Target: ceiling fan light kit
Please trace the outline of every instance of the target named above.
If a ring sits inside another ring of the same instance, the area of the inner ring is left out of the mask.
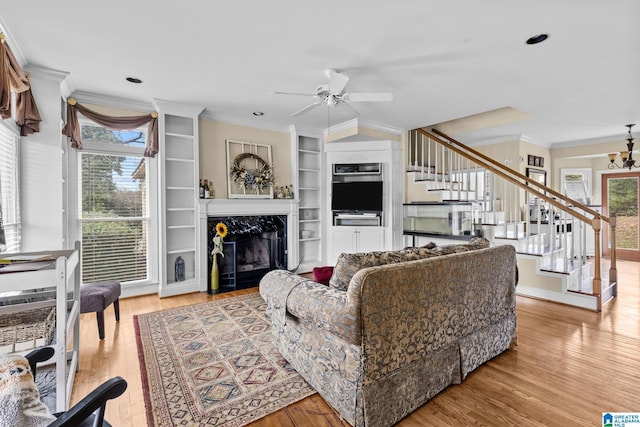
[[[360,113],[346,101],[357,102],[387,102],[393,100],[393,93],[389,92],[346,92],[346,86],[350,79],[346,74],[340,73],[337,69],[329,68],[324,71],[329,82],[317,86],[314,94],[308,94],[276,91],[271,93],[282,95],[294,95],[320,98],[314,102],[291,114],[291,117],[298,116],[325,103],[329,107],[335,107],[339,105],[344,105],[357,115]]]

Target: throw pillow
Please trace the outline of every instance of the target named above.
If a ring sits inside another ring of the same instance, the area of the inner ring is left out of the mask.
[[[334,271],[334,267],[330,266],[325,266],[321,267],[314,267],[312,271],[313,272],[314,280],[325,285],[328,285]]]
[[[25,357],[14,354],[0,355],[0,425],[6,426],[35,427],[46,426],[56,419],[41,401],[28,361]]]

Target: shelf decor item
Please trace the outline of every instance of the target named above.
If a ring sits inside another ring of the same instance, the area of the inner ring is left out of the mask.
[[[234,160],[230,173],[234,181],[241,189],[248,190],[252,192],[259,193],[272,187],[274,183],[274,177],[272,167],[257,155],[250,153],[244,153],[237,156]],[[243,162],[248,159],[254,159],[258,164],[257,169],[248,169]]]
[[[186,280],[185,279],[185,266],[184,259],[180,256],[179,255],[176,259],[175,264],[175,281],[177,282]]]
[[[229,172],[228,187],[228,198],[273,198],[275,182],[275,177],[272,165],[271,145],[251,143],[227,140],[227,164]]]
[[[214,294],[218,293],[219,289],[219,269],[217,261],[217,255],[219,254],[224,257],[223,246],[223,240],[226,236],[228,232],[227,226],[221,222],[216,225],[216,233],[212,240],[213,241],[212,260],[211,278],[210,285],[208,291],[209,294]]]

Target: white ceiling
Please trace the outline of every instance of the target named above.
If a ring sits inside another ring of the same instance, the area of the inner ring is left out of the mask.
[[[68,72],[75,90],[148,102],[159,99],[202,105],[213,118],[255,121],[257,126],[286,129],[291,123],[302,128],[323,128],[353,118],[344,107],[329,110],[325,105],[293,119],[288,116],[316,99],[270,94],[274,91],[314,93],[316,86],[327,81],[323,69],[335,68],[350,76],[347,91],[393,91],[394,101],[381,103],[353,103],[363,121],[407,129],[430,125],[505,107],[515,109],[531,118],[454,135],[463,143],[523,136],[540,145],[623,137],[626,123],[640,123],[640,1],[636,0],[491,0],[309,1],[289,0],[216,2],[200,0],[184,1],[114,0],[102,2],[67,0],[63,2],[24,0],[3,0],[0,9],[0,25],[8,32],[12,49],[26,63]],[[551,34],[546,43],[530,46],[524,40],[539,33]],[[140,77],[144,83],[136,86],[125,81],[126,76]],[[252,115],[254,110],[266,113],[258,119]]]

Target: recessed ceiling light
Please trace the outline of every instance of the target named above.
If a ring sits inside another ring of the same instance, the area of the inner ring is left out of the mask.
[[[138,78],[132,77],[126,77],[126,80],[131,83],[138,84],[142,83],[142,80]]]
[[[260,111],[256,111],[252,113],[255,116],[263,116],[264,114],[265,113]]]
[[[531,45],[540,43],[546,40],[549,36],[548,34],[538,34],[527,39],[526,44]]]

